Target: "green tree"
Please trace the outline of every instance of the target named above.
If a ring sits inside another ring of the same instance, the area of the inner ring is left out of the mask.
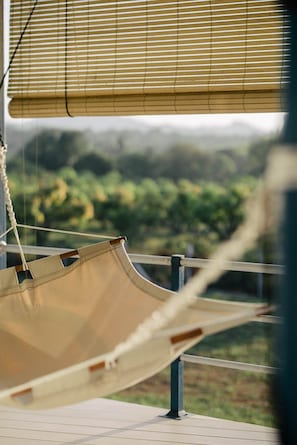
[[[79,157],[73,165],[74,169],[80,172],[83,171],[89,171],[93,173],[97,176],[102,176],[108,173],[113,170],[113,161],[105,155],[100,153],[93,152],[89,152],[84,155]]]
[[[183,233],[189,231],[195,231],[197,219],[195,214],[197,205],[200,199],[201,187],[188,181],[184,179],[179,181],[177,185],[177,192],[168,212],[168,223],[175,234]]]
[[[24,148],[24,154],[25,160],[42,167],[50,171],[55,171],[67,165],[72,166],[79,157],[89,149],[89,145],[84,137],[82,132],[70,131],[59,132],[61,131],[50,129],[52,130],[43,130],[26,144]]]
[[[247,156],[246,169],[246,174],[258,177],[262,174],[265,168],[268,156],[272,148],[275,144],[275,139],[270,137],[266,137],[250,145]]]
[[[128,179],[139,180],[145,178],[156,178],[158,171],[158,165],[157,160],[155,156],[152,151],[144,152],[139,152],[125,153],[119,156],[117,160],[117,168],[119,172],[124,178]]]
[[[147,178],[139,183],[136,189],[136,211],[139,228],[145,236],[153,233],[161,227],[168,225],[168,212],[175,197],[176,191],[175,185],[165,180],[157,182]]]
[[[199,150],[194,146],[189,144],[177,144],[171,148],[171,149],[160,155],[159,160],[159,173],[161,177],[165,177],[177,181],[180,179],[187,179],[193,181],[197,181],[203,179],[205,176],[205,172],[208,171],[209,156],[206,152]]]

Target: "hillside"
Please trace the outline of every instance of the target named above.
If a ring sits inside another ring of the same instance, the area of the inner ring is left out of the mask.
[[[139,151],[150,148],[160,151],[165,150],[174,144],[194,144],[203,149],[231,149],[249,145],[258,139],[266,133],[248,124],[238,121],[226,126],[200,126],[188,128],[184,127],[151,125],[133,118],[118,117],[114,118],[107,117],[95,118],[59,118],[23,121],[13,120],[7,126],[7,141],[12,154],[18,151],[33,136],[38,134],[44,129],[50,129],[83,131],[88,140],[99,147],[104,147],[104,151],[112,150],[117,145],[121,144],[125,149],[129,148],[133,151]]]

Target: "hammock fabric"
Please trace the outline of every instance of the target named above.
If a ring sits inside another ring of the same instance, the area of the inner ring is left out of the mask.
[[[68,256],[78,255],[78,259],[66,268],[63,263],[64,255],[54,256],[28,263],[32,277],[19,284],[17,268],[13,267],[0,271],[0,403],[16,407],[35,409],[46,408],[78,402],[87,399],[106,395],[123,389],[151,376],[166,366],[181,353],[210,333],[214,333],[250,320],[259,313],[259,305],[223,302],[198,298],[196,303],[184,310],[164,328],[155,333],[150,340],[117,357],[114,366],[109,366],[107,358],[117,345],[125,341],[136,328],[154,312],[160,310],[173,293],[149,282],[136,272],[124,248],[124,239],[111,240],[70,252]]]

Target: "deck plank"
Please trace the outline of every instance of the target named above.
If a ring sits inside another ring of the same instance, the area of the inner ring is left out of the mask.
[[[274,429],[266,427],[190,414],[181,421],[168,419],[161,416],[166,413],[162,409],[131,404],[104,399],[96,399],[76,405],[51,410],[39,411],[23,411],[0,407],[0,445],[37,445],[59,444],[78,445],[82,444],[95,445],[151,445],[155,443],[159,445],[265,445],[278,445],[277,433]]]

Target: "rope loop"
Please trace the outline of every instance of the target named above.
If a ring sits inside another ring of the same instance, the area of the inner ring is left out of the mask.
[[[3,186],[3,190],[4,194],[6,207],[10,223],[16,239],[20,254],[23,268],[24,270],[28,270],[28,265],[22,248],[18,231],[17,226],[17,222],[10,193],[7,175],[6,172],[6,162],[7,144],[1,144],[0,151],[0,175]]]

